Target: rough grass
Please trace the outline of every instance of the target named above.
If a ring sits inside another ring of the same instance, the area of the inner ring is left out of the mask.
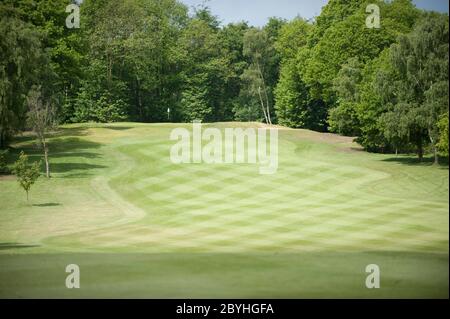
[[[50,143],[52,180],[41,179],[31,190],[29,203],[14,179],[0,178],[0,297],[284,297],[289,298],[362,297],[448,297],[448,239],[449,232],[448,167],[419,163],[409,156],[370,154],[363,152],[347,138],[301,130],[280,130],[280,160],[278,173],[271,176],[259,175],[257,165],[173,165],[169,158],[170,146],[169,133],[176,125],[106,124],[66,125],[54,134]],[[65,264],[80,264],[82,289],[74,291],[65,288]],[[32,136],[25,135],[17,138],[10,156],[11,162],[22,148],[34,159],[40,159],[39,151],[33,147]],[[365,266],[374,263],[381,267],[381,290],[365,289]],[[249,126],[254,124],[218,123],[214,127]]]

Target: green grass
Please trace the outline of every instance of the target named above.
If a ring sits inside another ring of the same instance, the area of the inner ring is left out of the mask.
[[[258,166],[245,164],[221,165],[192,164],[176,166],[170,162],[170,131],[179,125],[149,125],[125,123],[112,125],[66,125],[51,139],[51,180],[40,179],[30,192],[30,202],[12,177],[0,177],[0,297],[97,297],[192,298],[199,297],[372,298],[448,298],[448,251],[449,237],[448,166],[433,166],[429,162],[419,163],[410,156],[371,154],[362,151],[347,138],[301,130],[280,130],[280,161],[277,175],[258,175]],[[81,266],[81,290],[65,289],[65,265],[75,263]],[[376,263],[381,267],[381,290],[365,289],[365,266]],[[10,162],[22,148],[36,160],[40,157],[29,136],[17,137]],[[221,123],[215,127],[248,126],[253,124]]]

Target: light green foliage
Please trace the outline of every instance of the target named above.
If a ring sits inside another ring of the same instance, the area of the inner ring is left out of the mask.
[[[310,111],[308,107],[307,90],[299,75],[299,73],[296,67],[297,66],[295,59],[284,61],[281,70],[280,79],[275,91],[276,103],[276,113],[278,118],[279,124],[290,127],[301,128],[306,128],[311,122],[309,118],[311,109]]]
[[[275,45],[277,51],[281,59],[280,79],[275,90],[276,113],[279,123],[291,127],[314,128],[310,124],[314,122],[311,118],[312,113],[318,110],[311,110],[308,95],[308,91],[303,81],[297,68],[298,63],[297,52],[307,44],[308,35],[312,28],[311,24],[302,19],[298,18],[281,28],[279,37]]]
[[[296,120],[296,112],[292,113],[292,119],[284,118],[279,120],[287,125],[324,130],[328,128],[334,131],[352,135],[359,134],[361,130],[358,117],[359,97],[355,96],[351,102],[342,90],[348,89],[352,86],[350,94],[355,95],[359,85],[363,85],[362,72],[366,65],[379,56],[381,52],[395,42],[398,35],[410,31],[419,13],[409,0],[397,0],[389,3],[381,2],[377,3],[380,7],[382,19],[382,27],[378,29],[370,29],[366,27],[366,6],[371,2],[365,1],[348,1],[332,0],[324,7],[315,24],[305,33],[308,24],[299,19],[290,23],[281,34],[277,49],[282,57],[281,70],[290,73],[285,76],[281,73],[278,85],[280,86],[277,97],[281,103],[277,107],[280,111],[287,108],[292,109],[309,109],[311,114],[301,121]],[[354,79],[352,73],[346,74],[345,65],[350,61],[358,61],[356,68],[360,74]],[[292,68],[283,68],[283,64],[293,65],[286,60],[296,59],[297,65],[296,69],[299,75],[294,75]],[[295,86],[301,90],[306,87],[307,94],[291,91]],[[296,32],[300,34],[307,33],[306,44],[304,36],[296,38]],[[345,107],[339,108],[345,100]],[[342,119],[345,123],[338,124]]]
[[[448,157],[449,155],[449,114],[448,112],[444,114],[443,114],[440,119],[438,123],[438,125],[440,133],[439,142],[437,146],[442,155]]]
[[[316,19],[316,26],[313,31],[309,39],[311,47],[316,45],[318,41],[322,38],[327,30],[334,25],[342,21],[359,9],[360,9],[365,1],[363,0],[331,0],[323,7],[320,14]]]
[[[423,115],[425,118],[425,125],[427,128],[428,137],[435,156],[436,164],[438,161],[438,149],[442,151],[446,144],[448,145],[448,123],[442,122],[442,116],[448,117],[449,107],[449,84],[448,79],[441,75],[441,78],[436,83],[432,83],[429,89],[425,93],[425,101],[422,109]],[[445,60],[441,60],[442,65],[435,69],[444,68],[448,69],[448,42],[447,45],[447,51]],[[445,125],[447,125],[447,136],[443,136],[445,131]],[[441,138],[445,140],[441,144],[440,140]],[[447,154],[444,150],[444,155]]]
[[[41,162],[35,162],[31,165],[29,165],[28,160],[28,156],[22,151],[20,154],[19,159],[14,163],[13,167],[13,171],[16,176],[21,188],[26,191],[27,199],[28,200],[31,187],[37,180],[40,175],[40,168]]]
[[[333,105],[336,101],[336,97],[333,92],[332,88],[333,82],[343,64],[350,58],[356,57],[360,62],[365,63],[377,57],[383,49],[387,47],[395,41],[399,29],[404,29],[404,26],[398,21],[394,21],[387,17],[383,17],[383,27],[379,29],[371,29],[367,28],[365,22],[367,15],[364,11],[365,7],[361,7],[352,15],[328,28],[318,43],[312,49],[311,58],[307,63],[303,72],[305,82],[312,87],[311,93],[313,97],[322,99],[327,103]],[[383,8],[381,14],[386,10],[391,10],[388,8]]]
[[[313,25],[301,18],[297,18],[292,21],[286,24],[280,29],[278,38],[275,44],[275,47],[281,59],[291,59],[296,58],[298,52],[303,46],[307,45],[308,36],[313,28]]]

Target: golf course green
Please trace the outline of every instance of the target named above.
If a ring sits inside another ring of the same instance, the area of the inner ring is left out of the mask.
[[[448,298],[449,266],[449,165],[432,165],[431,161],[418,162],[413,155],[372,154],[363,151],[351,138],[302,130],[279,128],[279,162],[277,174],[260,176],[257,164],[172,164],[169,152],[174,143],[169,138],[171,131],[179,126],[192,129],[192,124],[121,124],[63,125],[50,139],[50,166],[52,178],[41,177],[31,189],[29,201],[14,176],[0,176],[0,298],[351,298]],[[31,135],[25,134],[15,139],[8,157],[11,165],[22,149],[34,160],[42,158]],[[381,278],[381,289],[367,289],[366,284],[366,265],[379,265]],[[66,289],[67,264],[80,265],[81,289]],[[255,123],[216,123],[203,126],[218,128],[263,126]]]

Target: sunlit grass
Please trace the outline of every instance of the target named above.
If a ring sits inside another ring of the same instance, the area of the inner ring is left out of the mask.
[[[448,167],[416,162],[412,156],[398,156],[365,153],[347,138],[301,130],[280,130],[280,166],[276,175],[258,175],[258,166],[245,164],[221,165],[192,164],[179,166],[171,163],[169,135],[175,124],[140,124],[125,123],[104,125],[90,124],[65,126],[53,136],[50,145],[52,179],[41,178],[31,191],[29,202],[14,178],[0,177],[0,296],[154,297],[448,297]],[[64,262],[79,263],[84,272],[83,289],[73,293],[64,288]],[[370,291],[365,288],[365,265],[379,263],[382,273],[382,290]],[[11,162],[22,148],[36,161],[40,156],[30,136],[17,137],[10,155]],[[211,125],[220,128],[230,127],[230,122]],[[257,125],[232,123],[232,127]],[[30,276],[33,271],[40,276]]]

